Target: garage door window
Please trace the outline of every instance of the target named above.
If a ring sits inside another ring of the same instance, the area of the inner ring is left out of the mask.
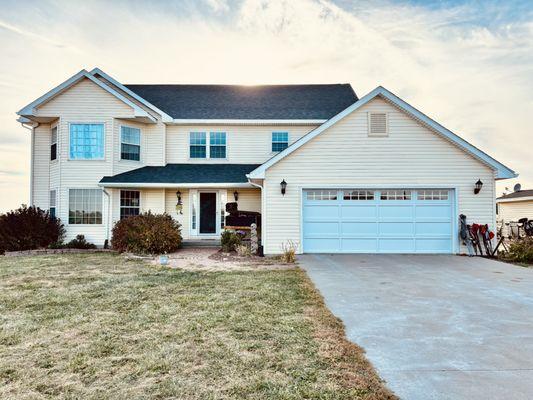
[[[374,200],[374,193],[373,191],[361,190],[353,190],[349,191],[344,191],[343,198],[345,200]]]
[[[448,190],[421,190],[417,191],[417,196],[418,200],[448,200]]]
[[[307,200],[337,200],[337,191],[335,190],[310,190],[312,191],[307,191]]]
[[[385,190],[381,191],[381,200],[411,200],[411,191],[401,190]]]

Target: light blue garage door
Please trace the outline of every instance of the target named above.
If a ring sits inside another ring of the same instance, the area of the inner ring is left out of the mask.
[[[453,249],[453,190],[439,189],[404,189],[370,190],[348,189],[343,190],[327,189],[316,189],[303,191],[303,251],[309,253],[451,253]]]

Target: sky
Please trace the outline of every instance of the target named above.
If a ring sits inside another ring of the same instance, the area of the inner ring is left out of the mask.
[[[520,174],[519,179],[498,182],[498,193],[520,181],[523,188],[533,188],[533,130],[530,120],[533,114],[533,1],[466,1],[378,0],[374,1],[294,0],[99,1],[0,0],[0,202],[0,213],[29,202],[30,133],[16,122],[16,111],[84,68],[89,70],[97,66],[123,83],[209,83],[242,84],[351,83],[359,97],[381,85]]]

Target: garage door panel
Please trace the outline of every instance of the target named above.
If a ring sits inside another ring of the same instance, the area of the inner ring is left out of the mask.
[[[321,206],[317,205],[304,206],[304,220],[333,220],[331,219],[337,220],[339,216],[339,205],[328,205],[326,204]]]
[[[438,219],[442,219],[449,220],[451,217],[451,209],[450,204],[444,204],[440,205],[416,205],[416,220],[425,219],[432,219],[430,220]]]
[[[451,245],[451,241],[447,238],[426,238],[424,239],[416,239],[416,252],[437,253],[450,253],[452,250]]]
[[[410,238],[380,238],[379,241],[378,247],[379,252],[390,253],[415,253],[415,243],[414,239]]]
[[[328,239],[322,238],[318,239],[312,238],[306,238],[305,240],[306,252],[313,252],[319,253],[321,252],[328,253],[339,252],[340,242],[339,238],[332,239]]]
[[[375,220],[377,216],[377,208],[375,204],[368,205],[363,204],[359,205],[343,205],[341,208],[341,219],[370,220]]]
[[[364,238],[350,238],[346,239],[341,239],[341,251],[349,253],[376,253],[378,250],[378,239]]]
[[[440,235],[449,238],[452,232],[451,226],[450,222],[422,222],[424,223],[417,222],[416,225],[415,232],[417,236],[431,236]]]
[[[414,224],[411,222],[380,222],[379,225],[379,236],[392,236],[396,237],[401,236],[412,237],[414,234]]]
[[[304,228],[307,237],[320,237],[329,236],[338,237],[340,233],[339,230],[339,223],[335,222],[306,222]]]
[[[414,214],[412,205],[380,205],[379,210],[379,216],[380,220],[407,220],[412,221]]]
[[[378,233],[378,224],[375,222],[342,222],[341,227],[341,233],[343,237],[348,236],[352,237],[354,236],[358,236],[377,237]]]
[[[304,191],[303,204],[303,252],[351,253],[451,253],[453,249],[453,196],[449,191],[441,189],[414,190],[399,188],[396,190],[387,190],[386,196],[378,189],[372,191],[373,196],[368,197],[365,190],[348,190],[349,196],[345,195],[346,190],[318,189],[319,192],[327,192],[329,197],[325,200],[318,200],[316,196],[307,196]],[[409,200],[402,200],[404,196]]]

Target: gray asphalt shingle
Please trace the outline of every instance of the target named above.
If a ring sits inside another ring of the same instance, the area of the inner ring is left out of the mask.
[[[176,119],[329,119],[355,102],[357,97],[350,84],[273,85],[250,86],[234,85],[225,85],[129,84],[125,86],[146,100]]]

